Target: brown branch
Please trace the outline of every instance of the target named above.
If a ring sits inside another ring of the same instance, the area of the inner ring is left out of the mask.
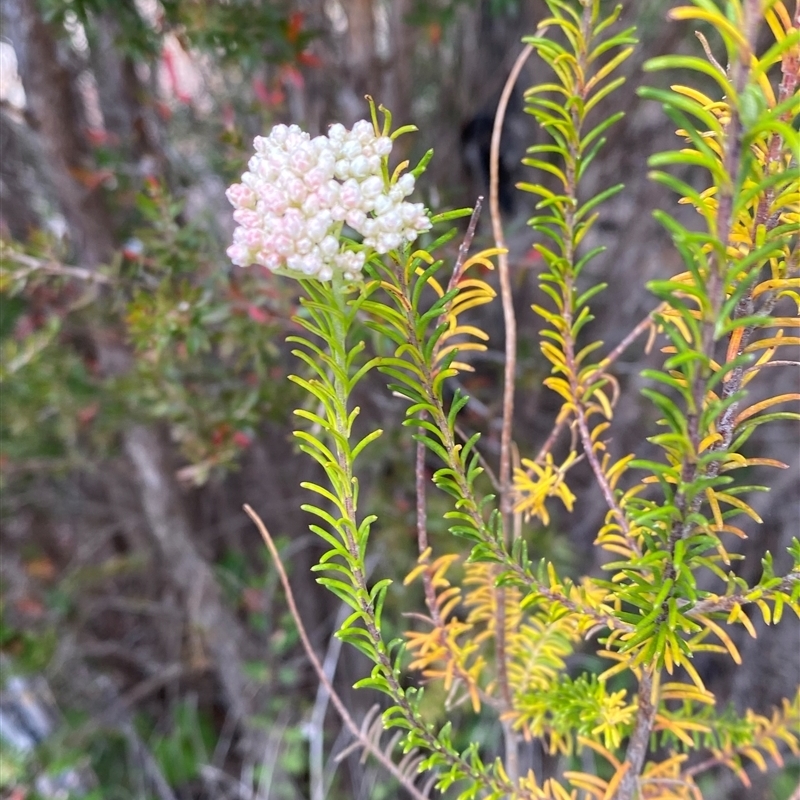
[[[498,256],[498,269],[504,320],[505,344],[504,385],[498,478],[500,486],[500,509],[503,522],[503,534],[507,542],[512,529],[513,502],[511,472],[511,449],[516,369],[517,333],[506,245],[499,208],[499,154],[502,129],[511,93],[525,63],[533,51],[532,45],[526,45],[517,58],[505,83],[495,115],[490,148],[490,211],[495,244],[501,251]],[[496,656],[500,691],[509,709],[512,703],[506,659],[506,637],[505,590],[499,587],[496,591],[497,614],[495,622],[496,630]],[[517,783],[519,772],[517,735],[509,724],[503,724],[506,747],[505,768],[512,782]]]
[[[744,370],[743,374],[747,374],[751,372],[757,372],[765,368],[782,367],[800,367],[800,361],[784,360],[779,360],[775,361],[771,361],[760,365],[750,367]]]
[[[482,210],[483,200],[483,196],[478,196],[469,221],[466,233],[459,247],[457,258],[454,267],[448,286],[448,292],[456,287],[462,275],[463,267],[476,232],[478,220]],[[440,317],[440,322],[442,322],[446,316],[446,311]]]
[[[697,775],[724,764],[727,760],[725,756],[713,756],[688,768],[681,773],[684,776],[688,778],[692,778]]]
[[[329,694],[332,703],[350,732],[360,743],[400,784],[415,800],[429,800],[410,781],[387,755],[363,734],[328,678],[311,644],[297,607],[288,577],[277,549],[271,536],[258,514],[248,505],[244,505],[244,509],[258,529],[273,559],[286,596],[287,604],[297,627],[300,638],[307,656],[319,679]]]
[[[500,451],[499,481],[501,488],[500,501],[504,524],[504,533],[508,536],[510,518],[512,511],[511,482],[511,444],[513,420],[517,341],[517,333],[506,245],[499,208],[499,154],[502,129],[508,104],[513,88],[526,61],[533,51],[533,45],[526,45],[517,58],[505,84],[495,115],[490,150],[490,211],[495,245],[503,250],[498,256],[498,269],[505,328],[505,358],[503,408]]]
[[[614,363],[641,334],[652,327],[654,315],[658,313],[665,306],[663,304],[652,311],[635,326],[622,340],[599,364],[600,369],[604,373],[610,365]]]
[[[657,702],[653,702],[652,694],[653,688],[653,673],[643,668],[642,675],[639,682],[638,699],[638,706],[635,725],[628,744],[625,761],[631,765],[623,777],[614,800],[621,800],[635,797],[640,774],[642,770],[648,747],[651,730],[657,707]]]
[[[678,779],[660,778],[645,778],[641,780],[641,785],[670,786],[678,786],[691,792],[695,800],[703,800],[699,787],[688,781]]]
[[[630,527],[623,511],[617,502],[609,482],[596,455],[587,422],[585,411],[580,402],[575,404],[578,425],[583,448],[607,505],[616,517],[627,544],[635,554],[640,554],[639,546],[631,536]]]
[[[95,270],[81,267],[70,266],[51,259],[40,259],[18,251],[4,243],[0,243],[0,260],[6,259],[21,266],[22,269],[11,273],[10,277],[14,280],[21,279],[38,272],[48,275],[75,279],[83,281],[108,284],[113,283],[109,277]]]
[[[552,449],[561,433],[566,426],[567,420],[565,417],[556,422],[547,439],[540,449],[534,461],[537,464],[541,465],[545,460],[547,455]]]
[[[746,605],[764,599],[764,595],[749,598],[744,594],[736,593],[731,595],[715,598],[708,598],[698,603],[692,608],[686,611],[687,616],[692,617],[717,612],[730,612],[735,605]],[[800,581],[800,571],[794,571],[786,575],[777,586],[765,592],[768,598],[770,593],[777,592],[788,594],[792,591],[794,585]]]

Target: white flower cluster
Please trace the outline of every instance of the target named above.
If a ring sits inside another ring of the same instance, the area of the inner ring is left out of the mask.
[[[430,228],[431,224],[422,204],[403,201],[414,189],[415,178],[407,172],[390,186],[384,179],[383,164],[392,149],[392,139],[376,136],[371,122],[361,120],[348,132],[341,123],[332,125],[327,136],[311,137],[295,125],[274,127],[268,137],[255,137],[255,152],[240,183],[232,185],[225,193],[235,209],[233,217],[238,224],[226,254],[239,266],[259,264],[271,270],[283,270],[328,281],[338,272],[348,279],[357,278],[365,263],[367,248],[383,254],[417,238],[420,233]],[[342,246],[339,237],[344,223],[363,236],[364,248],[353,250]]]

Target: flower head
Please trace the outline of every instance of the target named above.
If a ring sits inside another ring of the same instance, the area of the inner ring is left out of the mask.
[[[234,218],[238,224],[226,254],[240,267],[254,264],[295,276],[331,280],[336,273],[351,281],[359,277],[370,249],[381,254],[413,241],[432,225],[423,205],[404,201],[414,188],[415,177],[407,172],[393,183],[387,180],[384,166],[393,146],[390,137],[377,135],[371,122],[361,120],[349,131],[337,123],[330,127],[328,136],[311,137],[295,125],[276,125],[268,136],[254,139],[255,152],[240,183],[231,186],[225,193],[234,208]],[[364,238],[360,247],[340,238],[345,223]]]

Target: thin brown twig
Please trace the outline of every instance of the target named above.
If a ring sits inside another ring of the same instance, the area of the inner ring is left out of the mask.
[[[0,258],[17,264],[24,269],[11,274],[13,278],[21,278],[33,273],[38,272],[53,276],[69,278],[90,282],[109,284],[113,282],[108,276],[93,269],[72,266],[63,264],[52,259],[41,259],[18,251],[7,245],[1,245],[0,250]]]
[[[744,369],[743,374],[747,374],[751,372],[757,372],[765,368],[778,367],[800,367],[800,361],[784,360],[778,360],[776,361],[772,361],[759,365],[755,365],[746,369]]]
[[[687,609],[685,613],[689,617],[695,617],[711,613],[731,611],[735,605],[747,605],[764,598],[758,597],[749,597],[744,594],[737,593],[714,598],[710,597],[696,604],[693,608]],[[794,571],[786,575],[777,586],[769,591],[790,594],[795,584],[800,582],[800,572]]]
[[[351,734],[358,739],[362,746],[395,778],[414,800],[429,800],[413,784],[410,780],[384,752],[365,736],[349,712],[327,676],[312,646],[297,607],[288,577],[277,549],[271,536],[261,518],[249,505],[245,504],[244,509],[258,529],[273,559],[286,596],[287,604],[297,627],[300,638],[307,656],[319,679],[328,692],[332,703]]]
[[[508,534],[512,503],[511,492],[511,445],[513,418],[516,364],[517,332],[506,244],[499,208],[499,154],[502,129],[511,93],[524,64],[533,51],[533,45],[526,45],[517,58],[505,84],[495,115],[490,152],[490,212],[495,243],[502,251],[498,256],[498,270],[504,319],[505,337],[505,355],[503,409],[500,450],[499,478],[501,489],[501,511],[504,521],[504,529]]]
[[[652,720],[655,716],[658,703],[653,701],[653,673],[644,668],[639,683],[637,721],[628,743],[625,760],[630,766],[622,781],[614,800],[621,800],[634,797],[646,756],[652,728]]]
[[[512,527],[513,503],[511,473],[511,449],[516,368],[517,332],[506,244],[501,222],[499,204],[499,152],[503,123],[511,94],[524,64],[533,51],[532,45],[526,45],[516,60],[505,83],[495,115],[490,150],[490,212],[496,247],[501,250],[498,256],[498,269],[504,319],[505,341],[504,389],[498,477],[500,486],[500,509],[503,522],[503,533],[506,538],[510,535]],[[497,614],[496,625],[496,642],[499,686],[506,704],[511,707],[511,698],[506,659],[506,637],[505,590],[499,587],[496,591]],[[517,736],[509,724],[504,723],[503,728],[506,747],[505,768],[512,782],[517,783],[519,773]]]
[[[567,423],[567,418],[561,418],[556,423],[552,429],[547,439],[540,449],[533,462],[540,465],[545,461],[547,455],[551,451]]]
[[[457,257],[449,283],[448,287],[448,291],[452,290],[458,283],[461,277],[464,265],[477,229],[477,225],[482,209],[484,197],[479,195],[476,200],[464,238],[460,244]]]
[[[678,786],[691,792],[695,800],[703,800],[699,787],[688,781],[678,779],[660,778],[643,778],[640,782],[642,786],[649,785],[653,785],[658,786],[662,785],[667,786]]]
[[[652,326],[654,315],[664,308],[664,303],[662,305],[650,312],[634,327],[606,357],[602,359],[599,365],[602,372],[605,372],[627,349],[638,337]]]
[[[607,477],[597,457],[589,429],[585,411],[581,403],[575,403],[577,421],[583,448],[601,491],[608,507],[615,515],[623,535],[628,545],[635,554],[640,554],[639,546],[631,536],[630,529],[627,519],[615,496]]]

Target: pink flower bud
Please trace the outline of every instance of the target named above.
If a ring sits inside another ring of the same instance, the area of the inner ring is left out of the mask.
[[[361,144],[356,140],[349,140],[343,146],[341,152],[344,159],[351,160],[361,154]]]
[[[348,226],[360,232],[361,227],[364,223],[366,219],[366,213],[360,209],[352,209],[347,214],[345,220]]]
[[[380,195],[375,199],[374,208],[376,215],[380,216],[394,210],[395,204],[387,195]]]
[[[314,217],[321,210],[322,206],[320,200],[319,195],[315,193],[312,193],[307,196],[302,205],[301,208],[302,213],[307,217]]]
[[[378,222],[380,228],[385,232],[390,233],[399,231],[402,225],[402,220],[399,214],[395,211],[391,211],[381,216]]]
[[[350,161],[344,158],[336,161],[334,171],[334,176],[339,180],[345,181],[350,175]]]
[[[274,240],[275,248],[275,252],[284,258],[286,258],[294,253],[293,241],[287,236],[282,234],[276,235]]]
[[[410,173],[406,173],[399,178],[396,185],[403,193],[404,197],[412,193],[415,185],[415,177]]]
[[[259,184],[259,180],[257,176],[249,172],[245,172],[242,176],[242,184],[255,191]]]
[[[358,207],[362,201],[359,185],[354,179],[348,179],[343,185],[340,194],[340,202],[348,210]]]
[[[378,236],[376,250],[379,254],[384,254],[399,247],[402,243],[402,239],[397,233],[383,233]]]
[[[360,187],[362,195],[365,199],[374,199],[383,191],[384,185],[382,177],[376,175],[372,175],[365,180],[364,180]]]
[[[317,168],[323,171],[327,180],[331,179],[334,173],[336,162],[336,157],[329,147],[318,155]]]
[[[304,181],[307,188],[312,191],[315,191],[328,181],[328,176],[325,170],[318,167],[315,167],[306,173],[304,177]]]
[[[330,259],[337,255],[339,249],[339,243],[335,237],[331,235],[327,235],[320,243],[319,250],[323,258]]]
[[[246,185],[241,184],[234,184],[227,189],[226,196],[233,206],[240,208],[246,208],[251,209],[255,207],[257,197],[254,191]]]
[[[286,192],[290,201],[295,204],[301,204],[306,198],[308,191],[303,181],[298,178],[293,178],[287,182]]]
[[[317,192],[320,202],[324,208],[331,208],[339,202],[340,192],[340,184],[333,180],[332,179],[318,189]]]
[[[288,206],[288,199],[285,193],[273,185],[267,185],[261,195],[265,209],[270,213],[276,215],[280,215],[284,213]]]
[[[323,265],[321,259],[318,255],[310,254],[305,259],[304,272],[309,275],[317,275],[321,270]]]
[[[340,123],[335,123],[330,126],[328,135],[330,140],[337,142],[342,142],[345,138],[347,132],[344,126]]]
[[[381,157],[388,156],[391,152],[393,144],[392,140],[388,137],[379,137],[374,141],[373,147],[375,154]]]
[[[298,209],[288,208],[283,217],[283,233],[293,239],[298,239],[303,235],[305,227],[305,221],[302,214]]]
[[[289,159],[289,167],[297,174],[301,176],[310,170],[314,163],[315,159],[310,147],[304,146],[300,146],[291,152]]]
[[[299,272],[305,272],[305,267],[306,263],[304,257],[299,255],[293,255],[287,258],[286,263],[288,269]]]
[[[239,228],[243,233],[240,244],[243,244],[252,251],[258,250],[262,247],[263,239],[263,235],[260,230],[252,228]],[[234,241],[236,241],[236,237],[234,237]]]
[[[364,120],[359,120],[354,125],[352,129],[352,134],[358,141],[362,145],[368,144],[375,139],[374,129],[371,122]]]
[[[287,137],[289,130],[287,126],[283,124],[280,124],[273,127],[273,128],[268,139],[279,145],[284,143]],[[258,140],[264,137],[256,137]]]
[[[306,224],[306,235],[314,242],[320,242],[327,233],[330,226],[330,220],[320,220],[319,215],[316,215],[309,219]]]
[[[246,228],[253,228],[259,226],[261,219],[260,215],[255,212],[257,211],[240,208],[233,211],[233,219],[239,224]]]
[[[307,237],[303,237],[296,241],[295,248],[297,253],[303,255],[307,255],[311,252],[313,244],[311,240]]]
[[[283,264],[283,260],[277,253],[264,250],[260,250],[258,254],[257,259],[258,263],[270,270],[275,271],[281,268]]]
[[[367,157],[360,155],[353,159],[350,165],[350,174],[355,178],[360,180],[366,178],[369,174],[369,163]]]
[[[233,244],[227,248],[226,253],[231,261],[238,266],[244,267],[250,265],[250,255],[248,249],[242,245]]]
[[[275,129],[274,127],[269,139],[262,136],[257,136],[254,138],[253,145],[256,152],[262,155],[265,154],[272,145],[271,139],[275,137]]]

